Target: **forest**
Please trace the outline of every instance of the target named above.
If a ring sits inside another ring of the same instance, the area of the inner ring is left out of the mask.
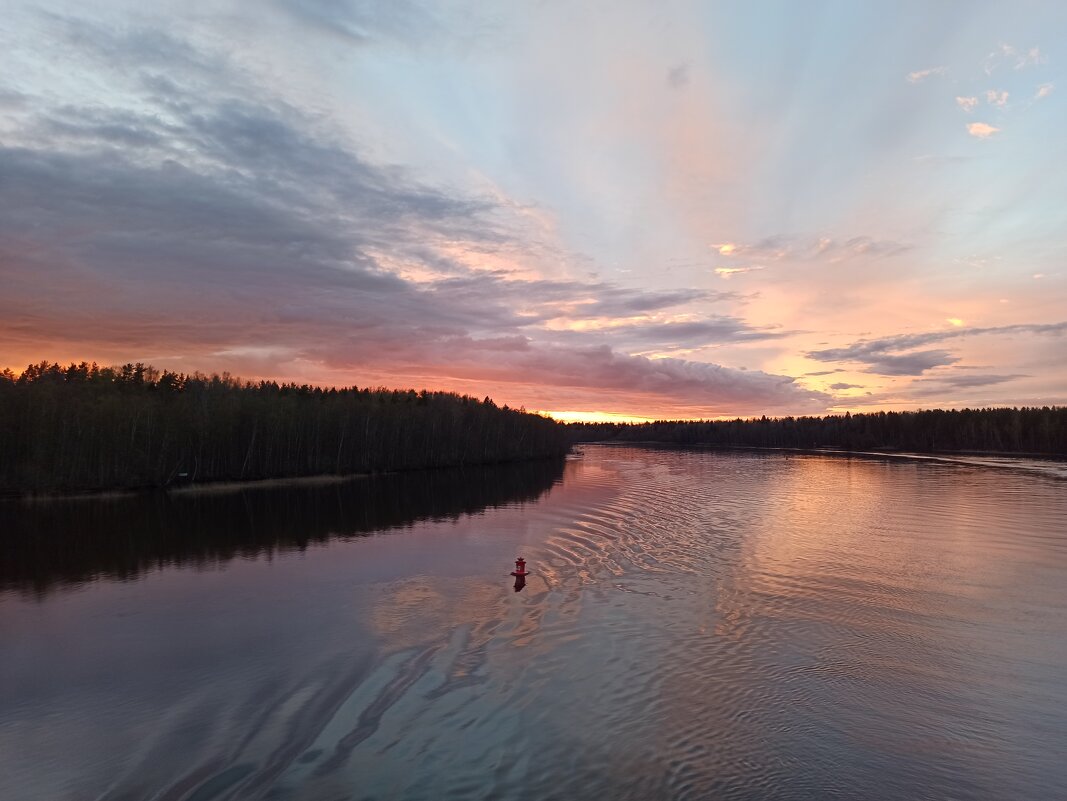
[[[191,482],[233,481],[333,474],[337,475],[491,463],[562,456],[570,447],[566,429],[551,419],[453,393],[363,387],[327,388],[269,381],[245,382],[231,376],[174,373],[138,363],[108,368],[83,362],[64,367],[42,361],[17,375],[8,369],[0,373],[0,493],[9,494],[162,487]]]
[[[755,447],[933,452],[975,452],[1020,453],[1067,456],[1067,407],[1026,407],[867,413],[808,417],[767,418],[721,421],[661,421],[639,424],[570,424],[568,429],[575,441],[604,441],[660,443],[733,447]]]

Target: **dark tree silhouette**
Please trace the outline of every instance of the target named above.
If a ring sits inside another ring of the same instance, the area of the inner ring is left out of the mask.
[[[499,462],[564,455],[569,445],[564,428],[550,419],[452,393],[378,388],[325,388],[268,381],[244,382],[229,375],[175,374],[138,363],[109,368],[83,362],[65,367],[44,362],[30,366],[20,375],[0,372],[0,491],[11,493],[167,486],[180,481],[202,482],[388,471]]]
[[[763,447],[808,449],[825,448],[852,450],[901,450],[917,452],[983,452],[1067,455],[1067,407],[1028,408],[1024,407],[851,414],[816,417],[793,417],[722,421],[660,421],[643,424],[572,424],[567,427],[574,441],[644,442],[735,447]]]

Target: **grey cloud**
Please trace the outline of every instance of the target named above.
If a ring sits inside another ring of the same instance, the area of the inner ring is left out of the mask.
[[[126,25],[119,27],[108,25],[82,17],[45,12],[41,12],[42,17],[51,22],[68,47],[93,60],[118,70],[128,76],[142,75],[156,69],[167,75],[180,75],[210,80],[226,72],[232,77],[229,60],[218,52],[201,49],[161,28]]]
[[[958,375],[941,377],[938,379],[942,384],[958,388],[968,388],[989,386],[1003,383],[1028,376],[1021,374],[996,375],[992,374],[972,374],[970,375]]]
[[[946,390],[957,389],[971,389],[999,385],[1020,378],[1029,377],[1024,374],[952,374],[933,377],[915,382],[909,389],[913,395],[922,397],[944,395]]]
[[[941,349],[930,349],[901,355],[873,354],[867,362],[867,372],[893,376],[905,376],[920,375],[926,371],[936,367],[956,364],[960,359],[949,352]]]
[[[712,316],[701,320],[657,323],[638,323],[612,327],[604,332],[614,341],[620,341],[646,348],[653,347],[663,350],[674,348],[693,348],[718,344],[752,342],[779,339],[794,333],[778,329],[752,327],[739,318],[728,316]]]
[[[0,109],[11,111],[22,109],[29,105],[29,96],[16,90],[0,87]]]
[[[870,372],[888,375],[919,375],[932,368],[956,363],[960,360],[944,349],[915,350],[920,348],[954,339],[982,335],[1011,335],[1018,334],[1061,335],[1067,331],[1067,322],[1051,324],[1017,324],[1005,326],[978,328],[961,328],[952,330],[900,335],[871,340],[861,340],[845,347],[810,351],[804,355],[815,360],[825,362],[855,362],[865,364]]]
[[[50,115],[39,120],[36,126],[38,134],[48,141],[69,143],[71,147],[83,147],[87,144],[100,146],[111,145],[125,148],[148,149],[162,149],[168,147],[171,138],[177,131],[169,129],[158,120],[135,114],[115,110],[85,109],[62,107]]]
[[[508,325],[539,326],[551,320],[564,319],[574,322],[624,318],[660,311],[695,302],[707,303],[738,299],[738,294],[727,292],[713,292],[699,289],[641,290],[616,286],[608,283],[566,280],[521,280],[507,275],[470,273],[432,283],[428,288],[444,301],[469,308],[480,317],[495,308],[492,304],[499,304],[513,311]],[[643,332],[637,338],[646,345],[656,328],[664,337],[686,329],[672,328],[670,323],[635,323],[608,329],[613,342],[624,338],[628,331]],[[750,331],[743,322],[735,318],[715,317],[723,330]]]
[[[690,67],[688,63],[683,62],[670,68],[667,73],[667,83],[673,88],[678,89],[688,85],[690,81]]]
[[[852,384],[848,383],[841,382],[830,385],[830,389],[839,391],[843,390],[854,389],[861,389],[864,387],[861,385]]]
[[[357,45],[367,45],[378,41],[401,42],[412,44],[445,38],[446,27],[441,18],[432,11],[432,5],[401,0],[272,0],[275,6],[297,21]]]

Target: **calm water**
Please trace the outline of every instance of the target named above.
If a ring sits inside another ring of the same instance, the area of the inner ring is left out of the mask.
[[[339,485],[119,500],[0,505],[0,800],[313,799],[1047,799],[1067,797],[1067,481],[1036,463],[967,464],[917,459],[590,447],[569,462],[365,480]],[[508,573],[520,552],[533,572],[520,593]]]

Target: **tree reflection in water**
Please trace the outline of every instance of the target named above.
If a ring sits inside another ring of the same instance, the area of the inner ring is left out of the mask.
[[[488,508],[537,500],[562,478],[565,460],[543,460],[518,463],[422,471],[358,478],[332,483],[208,488],[172,493],[160,492],[129,497],[0,502],[0,588],[44,595],[58,586],[83,583],[101,578],[129,580],[149,571],[173,565],[215,566],[233,559],[305,548],[335,538],[358,537],[386,530],[404,528],[424,520],[445,520],[482,512]]]

